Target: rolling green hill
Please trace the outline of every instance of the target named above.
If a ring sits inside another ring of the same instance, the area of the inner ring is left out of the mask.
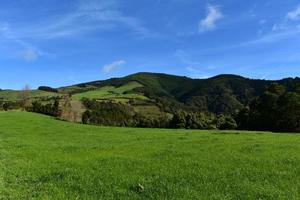
[[[138,95],[146,96],[148,98],[156,101],[161,107],[167,111],[181,109],[199,111],[207,111],[215,113],[226,113],[231,114],[247,105],[253,98],[261,94],[270,84],[275,82],[285,86],[288,91],[292,89],[298,84],[300,84],[300,78],[291,79],[291,78],[275,81],[250,79],[235,75],[221,75],[207,79],[193,79],[184,77],[165,74],[149,73],[139,73],[120,78],[116,78],[105,80],[79,84],[71,87],[60,88],[61,91],[67,91],[78,98],[94,96],[99,97],[112,94],[106,91],[113,87],[120,88],[136,81],[140,86],[132,89],[131,95],[134,93]],[[98,92],[96,88],[100,88],[100,93],[104,89],[107,93],[97,94],[94,94]],[[112,98],[120,96],[112,96]]]
[[[165,74],[153,73],[139,73],[120,78],[114,78],[106,80],[83,83],[76,85],[58,88],[56,93],[37,90],[31,91],[30,98],[35,98],[48,97],[68,94],[72,95],[72,99],[77,101],[83,98],[88,98],[100,100],[106,100],[127,103],[130,99],[139,100],[140,104],[145,104],[158,107],[163,111],[172,113],[178,110],[197,111],[210,112],[218,114],[223,113],[228,114],[232,114],[246,106],[256,97],[263,93],[267,87],[274,82],[283,85],[288,92],[300,84],[300,78],[289,78],[276,81],[250,79],[235,75],[221,75],[206,79],[193,79],[186,77]],[[20,91],[6,90],[0,90],[0,100],[9,101],[16,101],[20,95]]]
[[[200,131],[99,127],[68,123],[37,114],[21,112],[0,112],[0,199],[92,199],[238,199],[289,199],[294,200],[299,199],[300,177],[300,135],[294,134],[277,134],[257,132],[217,131]]]

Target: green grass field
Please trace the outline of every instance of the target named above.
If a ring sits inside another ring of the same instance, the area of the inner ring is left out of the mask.
[[[300,199],[300,135],[226,131],[199,131],[97,127],[74,124],[56,120],[48,117],[30,113],[14,112],[0,112],[0,199],[6,200],[13,199],[120,199],[246,199]]]
[[[0,93],[0,99],[4,100],[5,101],[15,101],[20,100],[21,94],[22,91],[12,90],[1,90]],[[49,92],[38,90],[30,90],[29,93],[30,98],[50,97],[57,96],[61,96],[61,94],[53,93],[54,92]]]
[[[122,101],[122,99],[142,99],[146,100],[148,98],[144,96],[139,94],[131,93],[125,93],[131,91],[134,89],[142,86],[140,83],[136,82],[131,82],[127,84],[120,87],[109,86],[105,86],[95,90],[79,93],[75,94],[72,98],[76,100],[80,100],[83,98],[102,99],[106,99],[104,100],[110,99]]]

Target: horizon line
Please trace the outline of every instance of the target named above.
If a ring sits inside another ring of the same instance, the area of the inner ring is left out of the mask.
[[[42,85],[35,87],[29,89],[32,90],[38,90],[38,88],[43,86],[50,87],[56,89],[84,84],[92,83],[97,82],[104,81],[112,79],[118,79],[123,78],[134,75],[141,74],[148,74],[165,75],[174,76],[191,79],[192,80],[206,80],[224,76],[240,77],[240,78],[253,80],[270,81],[279,81],[287,79],[296,79],[300,78],[300,76],[295,76],[283,77],[279,79],[271,79],[257,78],[253,78],[241,75],[240,74],[224,73],[219,74],[201,78],[202,77],[196,78],[185,75],[180,75],[167,73],[161,72],[155,72],[146,71],[142,72],[138,72],[125,75],[121,76],[113,76],[109,78],[105,79],[94,80],[81,82],[63,86],[56,87],[49,85]],[[6,88],[1,88],[0,86],[0,91],[18,91],[22,89]],[[28,85],[30,86],[30,84],[26,84],[23,86]]]

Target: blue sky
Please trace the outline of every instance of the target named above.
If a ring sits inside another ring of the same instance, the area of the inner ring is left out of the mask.
[[[237,74],[252,78],[271,79],[300,76],[300,2],[296,0],[254,0],[248,1],[232,0],[105,0],[0,0],[0,67],[1,71],[0,88],[9,88],[20,89],[27,83],[33,88],[43,84],[55,87],[90,81],[122,76],[137,72],[142,72],[146,71],[168,73],[196,78],[204,78],[224,73]]]

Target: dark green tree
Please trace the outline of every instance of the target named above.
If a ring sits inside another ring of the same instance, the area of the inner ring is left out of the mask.
[[[300,132],[300,93],[291,92],[282,96],[279,101],[278,106],[278,116],[277,114],[278,119],[276,122],[276,129],[280,131],[296,132]]]

